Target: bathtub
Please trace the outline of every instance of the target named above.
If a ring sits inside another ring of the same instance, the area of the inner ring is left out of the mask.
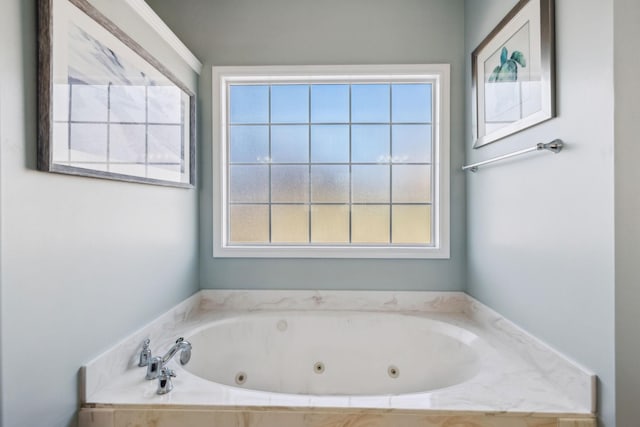
[[[464,293],[411,292],[201,291],[83,367],[83,404],[79,414],[79,427],[169,426],[324,427],[351,425],[373,427],[440,427],[446,425],[515,427],[520,426],[595,426],[595,376]],[[192,358],[184,367],[174,360],[168,364],[176,373],[173,392],[163,395],[156,394],[157,380],[145,381],[145,370],[137,366],[141,342],[150,337],[153,354],[162,354],[180,336],[192,343]]]
[[[274,312],[270,313],[254,313],[210,323],[187,338],[195,349],[191,361],[184,368],[196,376],[224,385],[268,392],[310,395],[392,395],[431,391],[461,383],[476,375],[480,367],[478,336],[457,326],[426,318],[390,313],[381,314],[350,312]]]

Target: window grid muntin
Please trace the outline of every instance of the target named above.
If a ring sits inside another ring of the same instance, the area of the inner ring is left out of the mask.
[[[349,84],[349,104],[349,124],[348,131],[349,135],[348,150],[348,156],[349,164],[348,168],[349,172],[349,188],[348,186],[349,194],[349,227],[348,231],[349,235],[349,244],[353,244],[353,211],[351,207],[353,206],[353,190],[352,157],[352,113],[353,115],[352,106],[352,84]]]
[[[311,197],[312,191],[311,159],[312,151],[312,137],[311,118],[312,102],[311,100],[312,96],[312,92],[311,83],[308,86],[308,140],[307,138],[308,146],[307,156],[308,162],[307,168],[308,178],[308,190],[307,194],[308,212],[309,223],[308,224],[308,243],[311,244],[313,236],[312,235],[313,224],[312,221]]]
[[[435,200],[439,199],[437,190],[438,172],[434,164],[438,147],[436,118],[438,114],[437,93],[439,89],[437,79],[425,78],[425,79],[390,81],[369,80],[343,81],[338,80],[305,82],[281,80],[276,82],[269,82],[265,80],[226,82],[226,110],[230,113],[231,95],[231,86],[268,86],[268,123],[234,123],[230,120],[226,121],[226,158],[227,169],[226,192],[227,196],[226,207],[226,216],[229,220],[225,221],[226,242],[229,247],[270,247],[279,246],[306,247],[327,246],[350,247],[380,247],[381,243],[352,243],[352,205],[377,206],[389,206],[389,242],[381,245],[385,247],[404,247],[435,248],[438,243]],[[228,200],[231,182],[228,168],[233,165],[258,165],[262,163],[231,162],[230,131],[233,126],[269,126],[269,160],[267,165],[269,172],[269,203],[249,202],[232,202]],[[359,162],[354,165],[385,165],[389,167],[389,203],[369,203],[352,201],[353,186],[352,181],[352,125],[389,125],[389,162]],[[232,205],[244,205],[269,206],[269,242],[253,243],[230,241],[230,212]],[[431,162],[393,162],[393,125],[430,125],[430,154]],[[272,205],[299,205],[308,206],[308,241],[304,243],[273,243],[271,229]],[[336,206],[349,206],[349,243],[321,243],[312,241],[312,209],[313,205]],[[352,86],[357,85],[375,85],[377,84],[387,85],[389,89],[389,122],[352,122]],[[430,86],[430,116],[428,122],[393,122],[393,85],[412,85],[421,84]],[[349,85],[349,122],[312,122],[312,88],[316,85]],[[430,242],[426,244],[393,243],[393,206],[429,206],[429,220]],[[314,126],[347,125],[349,130],[349,163],[331,162],[312,162],[312,128]],[[312,202],[312,182],[311,167],[323,165],[332,165],[349,166],[349,180],[348,184],[349,202]],[[271,96],[272,86],[302,85],[308,87],[308,122],[271,122],[272,109]],[[393,202],[393,166],[400,165],[430,166],[429,179],[429,202]],[[277,163],[272,162],[272,144],[271,131],[274,126],[297,126],[308,126],[308,162],[304,163],[287,162]],[[308,193],[306,202],[271,202],[272,184],[272,165],[280,166],[291,165],[308,167]]]
[[[268,178],[269,176],[268,185],[269,202],[268,213],[269,218],[268,223],[269,230],[268,228],[269,243],[273,243],[272,226],[273,221],[272,216],[272,148],[272,111],[272,101],[271,103],[272,95],[272,85],[268,85],[268,124],[269,122],[268,131],[269,138],[268,145]]]
[[[390,83],[389,92],[389,118],[390,122],[389,127],[389,162],[391,164],[389,168],[389,200],[390,204],[389,213],[389,219],[390,223],[389,230],[389,243],[391,244],[393,241],[393,210],[391,206],[393,205],[393,166],[392,168],[393,160],[393,91]],[[432,112],[431,122],[433,122],[433,110]],[[433,137],[431,146],[433,146]],[[433,226],[431,225],[431,226],[433,230]],[[432,127],[433,130],[433,124]]]

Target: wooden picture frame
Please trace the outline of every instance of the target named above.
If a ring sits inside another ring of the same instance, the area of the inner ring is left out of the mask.
[[[42,171],[134,182],[189,188],[195,187],[196,154],[195,149],[195,95],[163,65],[86,0],[38,0],[38,139],[37,168]]]

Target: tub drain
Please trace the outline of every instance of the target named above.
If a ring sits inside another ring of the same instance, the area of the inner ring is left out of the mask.
[[[246,373],[242,372],[240,372],[236,375],[235,380],[236,384],[241,385],[245,383],[247,378],[247,377]]]
[[[317,362],[316,364],[315,362],[313,369],[316,374],[321,374],[324,372],[325,368],[324,364],[321,362]]]
[[[277,324],[277,328],[278,330],[283,332],[287,330],[288,326],[288,324],[286,320],[279,320]]]
[[[396,366],[392,365],[391,364],[388,368],[388,375],[392,378],[398,378],[399,374],[399,370]]]

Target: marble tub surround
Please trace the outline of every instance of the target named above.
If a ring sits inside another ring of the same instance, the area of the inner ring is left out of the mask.
[[[594,375],[564,357],[464,293],[452,292],[252,291],[228,291],[204,290],[193,296],[89,363],[83,369],[85,386],[83,400],[87,412],[100,407],[112,411],[125,407],[159,411],[184,409],[244,412],[258,408],[293,408],[299,410],[321,410],[349,409],[380,410],[402,413],[406,411],[427,411],[433,415],[445,413],[487,415],[505,414],[527,418],[533,413],[538,421],[544,416],[551,419],[568,418],[575,418],[580,421],[592,419],[595,405]],[[435,390],[407,394],[360,396],[333,396],[274,393],[244,389],[211,382],[194,375],[173,360],[169,366],[176,371],[173,392],[163,396],[155,395],[156,381],[144,381],[144,369],[137,366],[142,341],[149,336],[154,354],[164,353],[179,335],[187,338],[197,331],[218,320],[230,321],[249,312],[255,314],[261,312],[282,312],[283,316],[295,316],[295,311],[381,312],[392,312],[406,316],[409,328],[412,317],[424,317],[464,329],[477,336],[476,345],[480,369],[478,374],[459,384]],[[534,426],[546,424],[521,424]]]
[[[403,292],[365,291],[246,291],[221,290],[201,290],[200,310],[204,312],[225,311],[263,311],[267,310],[288,311],[326,310],[337,311],[364,311],[422,313],[463,313],[468,311],[471,299],[463,292]]]
[[[496,312],[472,298],[467,296],[468,304],[464,311],[480,328],[489,330],[493,332],[485,337],[495,347],[504,351],[513,351],[528,364],[534,367],[535,371],[544,373],[551,383],[565,394],[572,397],[577,402],[590,402],[589,411],[595,414],[596,410],[597,377],[591,372],[517,326]]]
[[[189,323],[190,319],[198,318],[199,306],[202,298],[200,293],[198,292],[180,303],[165,313],[119,342],[81,368],[81,402],[85,403],[89,397],[111,383],[113,379],[134,371],[139,370],[138,363],[143,341],[147,338],[152,340],[153,349],[158,353],[167,350],[175,340],[171,341],[171,331]]]

